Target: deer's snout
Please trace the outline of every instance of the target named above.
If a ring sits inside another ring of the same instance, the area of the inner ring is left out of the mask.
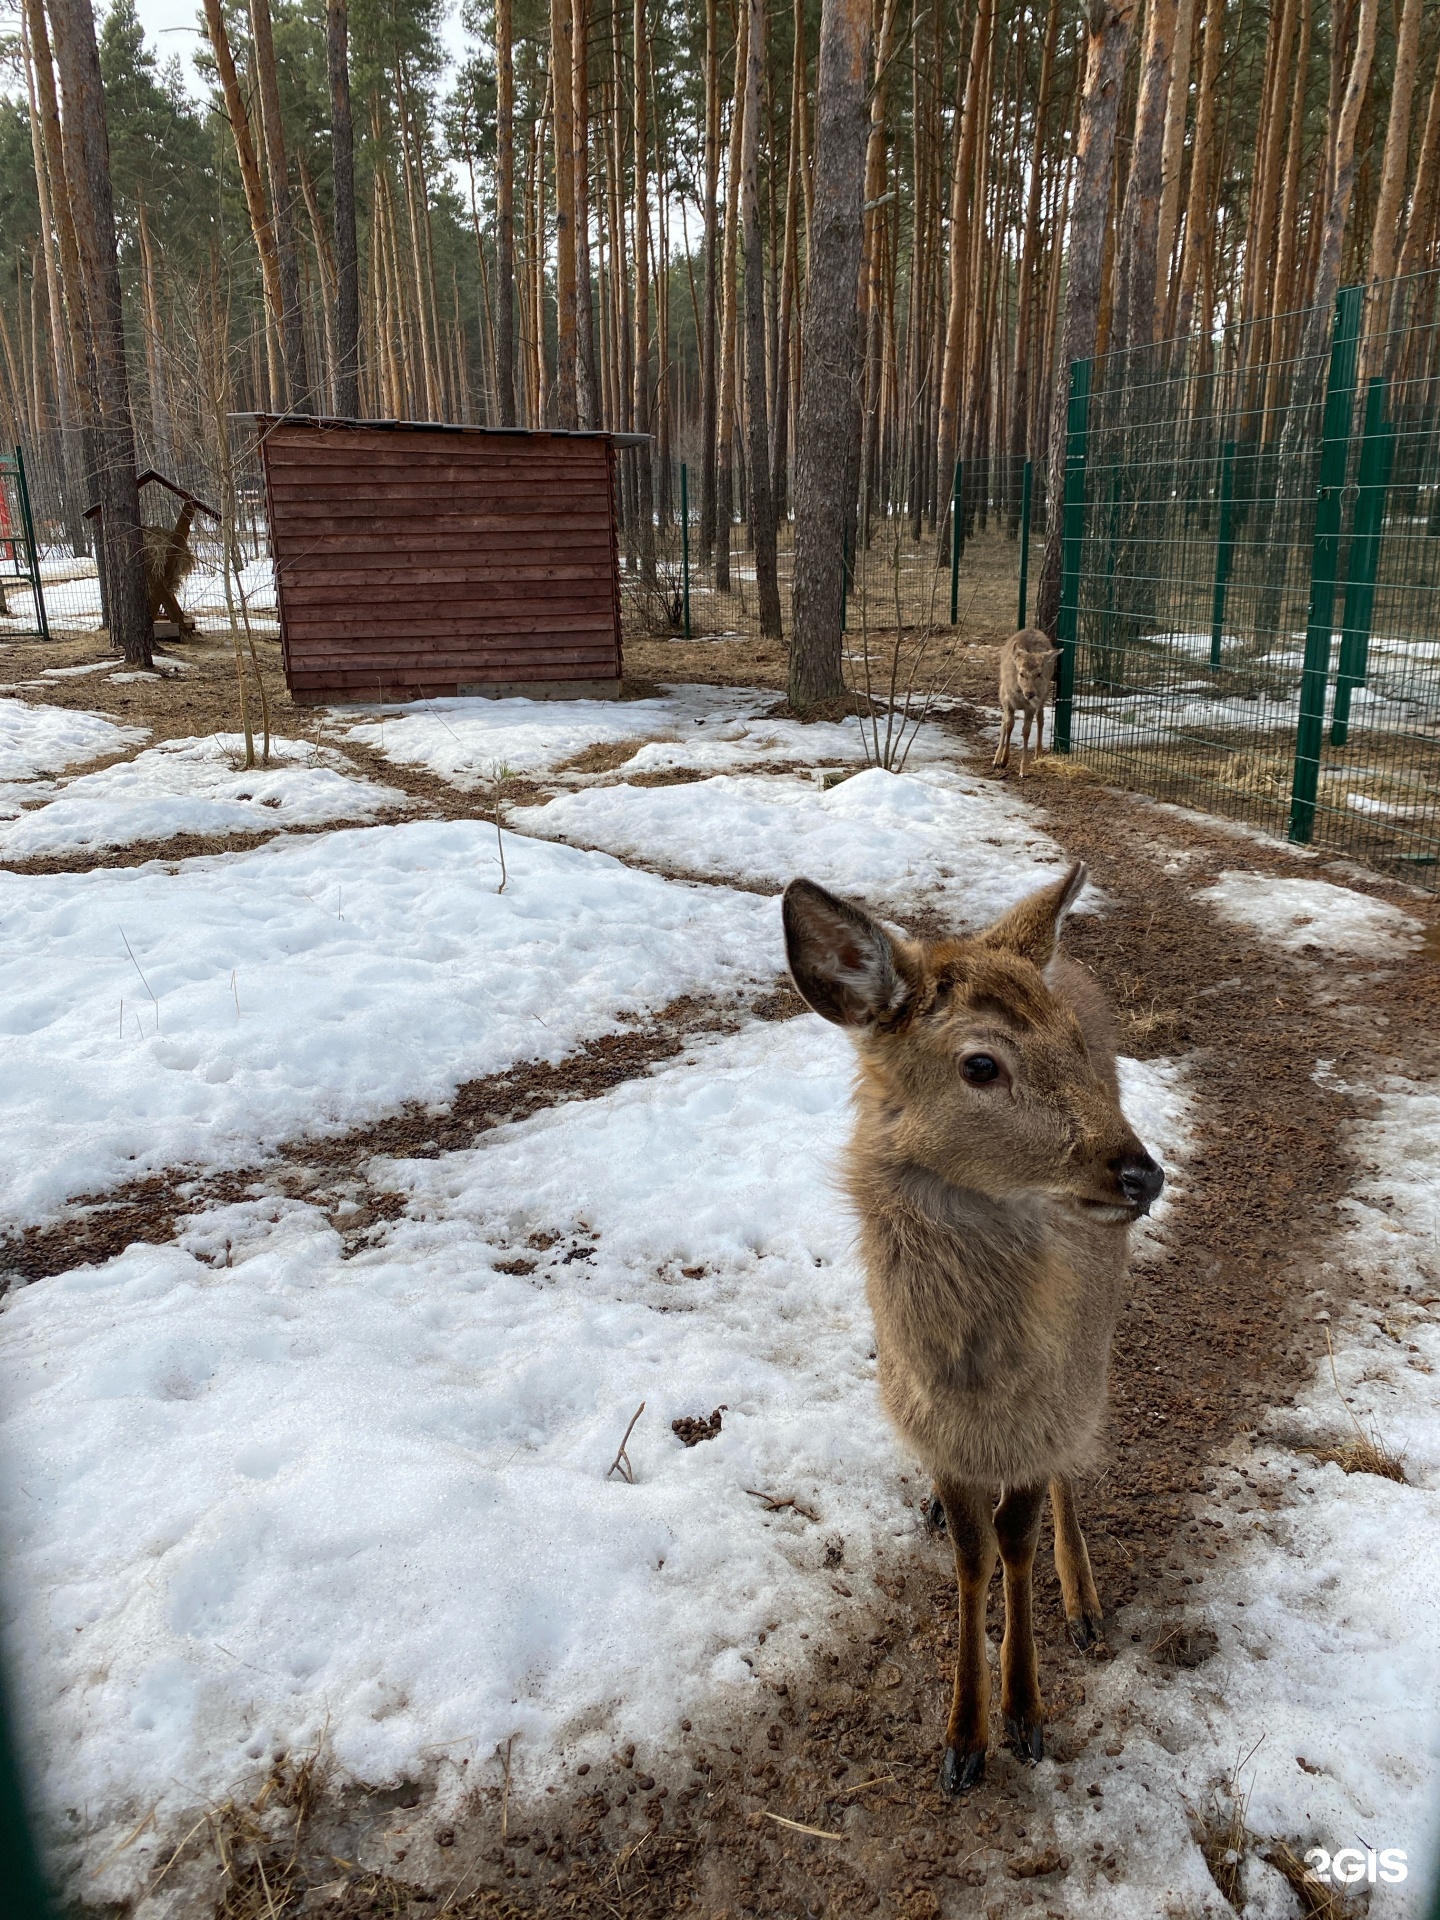
[[[1138,1153],[1119,1156],[1109,1162],[1109,1170],[1115,1174],[1117,1184],[1127,1200],[1142,1214],[1147,1213],[1164,1186],[1164,1172],[1155,1160],[1142,1149]]]

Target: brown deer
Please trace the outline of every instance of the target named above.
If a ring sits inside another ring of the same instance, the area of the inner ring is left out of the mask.
[[[950,1794],[969,1790],[985,1772],[990,1689],[985,1636],[986,1599],[998,1551],[1005,1573],[1000,1706],[1009,1738],[1023,1759],[1043,1757],[1043,1714],[1032,1625],[1031,1577],[1047,1483],[1053,1509],[1056,1562],[1070,1634],[1082,1651],[1103,1636],[1104,1624],[1071,1480],[1096,1457],[1104,1411],[1110,1343],[1126,1280],[1128,1228],[1152,1206],[1165,1178],[1126,1120],[1119,1103],[1113,1035],[1102,996],[1088,974],[1055,952],[1061,923],[1087,879],[1079,862],[1058,882],[1027,898],[981,934],[924,942],[895,937],[864,911],[799,878],[783,897],[788,960],[797,989],[816,1013],[851,1030],[860,1064],[845,1187],[859,1216],[883,1405],[902,1439],[929,1471],[955,1556],[959,1593],[959,1650],[940,1786]]]
[[[1024,779],[1032,722],[1035,729],[1035,755],[1043,751],[1044,708],[1052,690],[1055,663],[1060,655],[1042,630],[1025,627],[1010,638],[1000,651],[999,694],[1002,718],[1001,734],[993,764],[998,770],[1008,767],[1011,741],[1017,712],[1023,716],[1019,776]]]

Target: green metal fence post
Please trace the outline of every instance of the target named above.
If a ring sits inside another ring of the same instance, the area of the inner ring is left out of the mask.
[[[1313,832],[1331,650],[1342,519],[1342,506],[1353,422],[1357,354],[1364,288],[1355,286],[1342,288],[1337,297],[1324,413],[1311,572],[1311,584],[1292,785],[1289,838],[1296,843],[1309,843]]]
[[[1029,544],[1031,527],[1033,486],[1033,462],[1026,458],[1023,469],[1020,540],[1018,610],[1017,629],[1025,629],[1027,622]]]
[[[1221,666],[1223,631],[1227,593],[1233,554],[1233,517],[1235,441],[1229,440],[1223,443],[1220,483],[1219,519],[1213,596],[1210,665],[1214,668]]]
[[[956,460],[952,485],[951,508],[951,566],[950,589],[950,626],[958,624],[958,602],[959,568],[963,536],[961,523],[962,511],[963,460]]]
[[[681,463],[680,475],[682,548],[682,587],[684,632],[687,643],[691,638],[690,560],[688,513],[688,471],[685,463]]]
[[[1055,750],[1069,753],[1071,741],[1080,581],[1085,525],[1085,498],[1092,361],[1084,360],[1071,363],[1064,479],[1061,593],[1056,636],[1060,652],[1052,737]]]
[[[40,569],[40,557],[35,537],[33,517],[22,449],[17,444],[14,454],[17,484],[23,531],[28,553],[30,581],[33,593],[41,638],[47,642],[51,639]]]
[[[1367,391],[1365,423],[1358,469],[1358,491],[1353,513],[1338,672],[1332,711],[1331,744],[1338,747],[1347,744],[1352,689],[1365,683],[1386,497],[1394,456],[1396,427],[1383,418],[1389,387],[1387,378],[1372,377]]]

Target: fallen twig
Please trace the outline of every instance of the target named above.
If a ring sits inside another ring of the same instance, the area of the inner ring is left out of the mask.
[[[791,1509],[813,1522],[819,1523],[819,1515],[794,1496],[778,1497],[761,1490],[746,1488],[746,1494],[761,1500],[765,1505],[766,1511],[773,1512]]]
[[[511,1773],[511,1757],[514,1735],[508,1737],[503,1750],[503,1766],[504,1770],[500,1827],[500,1833],[502,1848],[505,1843],[508,1829],[508,1805],[510,1793]],[[497,1755],[502,1751],[497,1747]]]
[[[802,1834],[832,1840],[844,1840],[847,1836],[842,1833],[837,1833],[801,1823],[767,1810],[762,1810],[763,1816],[784,1827]]]
[[[878,1776],[863,1782],[833,1790],[828,1797],[835,1798],[854,1793],[858,1793],[879,1785],[894,1783],[896,1776],[892,1775]]]
[[[606,1475],[607,1481],[618,1469],[628,1484],[634,1484],[634,1471],[627,1452],[628,1441],[638,1420],[645,1410],[646,1403],[642,1401],[631,1419],[620,1444],[619,1450]]]

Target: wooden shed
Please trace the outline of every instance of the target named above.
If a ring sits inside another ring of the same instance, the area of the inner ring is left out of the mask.
[[[257,415],[287,684],[297,703],[319,703],[446,696],[614,697],[622,670],[614,478],[616,435]]]

